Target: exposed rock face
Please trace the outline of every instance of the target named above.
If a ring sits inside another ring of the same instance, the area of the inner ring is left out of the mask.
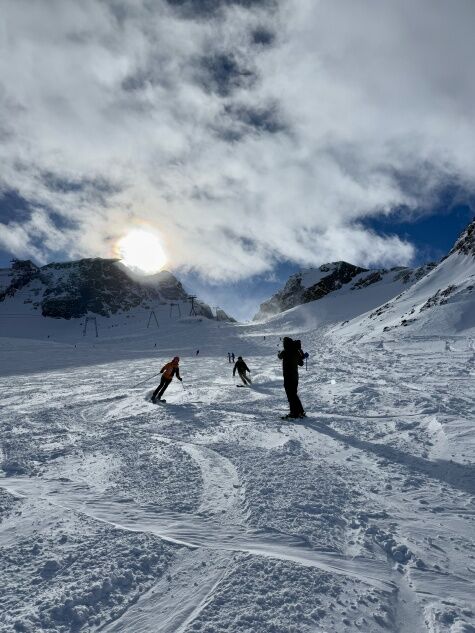
[[[457,241],[452,249],[449,254],[450,255],[457,252],[462,253],[466,255],[471,255],[475,257],[475,220],[473,220],[463,232]]]
[[[267,301],[261,304],[259,312],[254,318],[259,319],[268,317],[301,304],[320,299],[329,293],[340,288],[349,282],[358,274],[367,270],[342,261],[322,265],[318,268],[305,270],[291,276],[283,288]]]
[[[175,276],[166,271],[147,277],[133,277],[118,260],[95,258],[63,263],[54,263],[39,267],[29,261],[14,261],[11,270],[2,271],[3,288],[0,288],[0,302],[13,297],[21,290],[25,303],[32,303],[35,308],[40,309],[43,316],[68,319],[81,317],[89,313],[105,316],[122,311],[127,311],[140,305],[146,308],[149,302],[182,302],[187,301],[188,296],[182,285]],[[195,301],[195,310],[199,315],[209,318],[213,317],[211,310],[204,302]]]
[[[402,286],[409,286],[417,281],[433,269],[437,264],[430,263],[415,269],[403,267],[396,267],[389,269],[368,270],[345,262],[335,262],[320,266],[319,268],[303,270],[291,276],[283,288],[267,301],[261,304],[259,312],[254,318],[255,320],[266,318],[299,305],[324,298],[331,293],[341,290],[356,291],[363,291],[371,286],[399,282],[399,284],[394,284],[395,294],[403,290]]]
[[[234,318],[228,315],[223,309],[219,308],[216,311],[216,319],[219,321],[236,322]]]

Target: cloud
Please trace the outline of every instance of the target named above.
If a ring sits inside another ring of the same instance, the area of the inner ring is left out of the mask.
[[[472,0],[461,0],[453,7],[440,0],[388,3],[319,0],[244,1],[214,0],[100,1],[49,0],[33,4],[25,0],[4,0],[0,60],[0,192],[13,191],[30,203],[31,215],[17,222],[0,217],[0,243],[19,257],[30,253],[41,262],[63,254],[73,257],[112,254],[114,241],[135,224],[148,224],[160,230],[172,267],[193,270],[213,280],[234,280],[269,271],[282,259],[306,266],[343,258],[362,265],[408,263],[415,253],[411,245],[395,237],[378,235],[365,228],[370,217],[399,209],[424,211],[444,183],[456,181],[470,192],[474,190],[475,152],[471,139],[474,123],[475,82],[469,69],[475,46],[471,32],[475,11]]]

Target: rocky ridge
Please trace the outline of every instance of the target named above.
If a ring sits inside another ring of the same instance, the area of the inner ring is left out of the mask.
[[[289,278],[284,287],[268,300],[261,304],[259,311],[253,319],[258,320],[264,319],[299,305],[319,300],[339,290],[360,291],[373,285],[390,281],[399,282],[403,285],[410,285],[432,270],[436,264],[430,263],[418,268],[396,267],[389,269],[367,269],[342,261],[324,264],[317,268],[305,269],[294,274]]]
[[[140,306],[148,309],[155,301],[162,304],[188,301],[188,295],[180,281],[171,272],[163,271],[151,276],[134,276],[118,260],[94,258],[62,263],[53,263],[39,267],[29,260],[14,260],[11,268],[0,270],[0,303],[7,304],[10,299],[20,299],[46,317],[63,319],[80,318],[89,313],[108,317],[119,312],[125,312]],[[208,318],[214,318],[211,309],[205,302],[195,300],[195,314]],[[230,318],[221,310],[220,320]]]

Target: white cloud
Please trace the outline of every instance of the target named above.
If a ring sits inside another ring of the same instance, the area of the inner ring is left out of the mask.
[[[472,0],[461,0],[452,6],[440,0],[388,3],[319,0],[284,0],[278,13],[258,1],[248,9],[238,5],[192,19],[165,3],[51,0],[36,4],[22,0],[3,0],[0,39],[0,188],[13,189],[43,211],[21,225],[11,222],[2,224],[0,242],[22,257],[28,249],[37,259],[48,259],[60,250],[72,256],[110,254],[113,241],[135,222],[147,222],[161,230],[172,267],[194,268],[212,279],[236,279],[271,269],[278,259],[288,259],[306,265],[343,258],[358,264],[408,263],[413,255],[413,247],[395,238],[376,235],[362,226],[361,220],[404,204],[412,207],[429,205],[438,187],[449,177],[472,189],[475,170],[473,141],[475,82],[469,66],[475,52],[471,31],[475,10]],[[264,27],[276,36],[271,46],[252,43],[252,32]],[[68,230],[57,229],[43,208],[52,209],[67,222]],[[401,185],[401,175],[415,182],[411,187]]]

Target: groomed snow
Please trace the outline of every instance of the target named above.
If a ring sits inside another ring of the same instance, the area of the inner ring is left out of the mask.
[[[1,369],[0,590],[0,632],[43,632],[101,631],[127,633],[240,633],[341,632],[464,633],[475,632],[475,465],[474,461],[475,357],[469,336],[459,335],[448,350],[443,339],[431,334],[363,342],[321,332],[311,303],[259,325],[242,326],[197,319],[172,319],[164,312],[159,315],[160,329],[147,328],[142,312],[98,320],[100,336],[83,335],[80,321],[37,320],[27,333],[17,322],[0,341]],[[308,370],[301,370],[301,396],[309,417],[299,422],[281,422],[286,406],[277,351],[283,334],[299,335],[310,356]],[[183,388],[176,380],[167,391],[167,405],[153,405],[146,399],[158,378],[148,379],[174,354],[180,354]],[[242,354],[252,371],[253,388],[236,389],[226,352]]]

